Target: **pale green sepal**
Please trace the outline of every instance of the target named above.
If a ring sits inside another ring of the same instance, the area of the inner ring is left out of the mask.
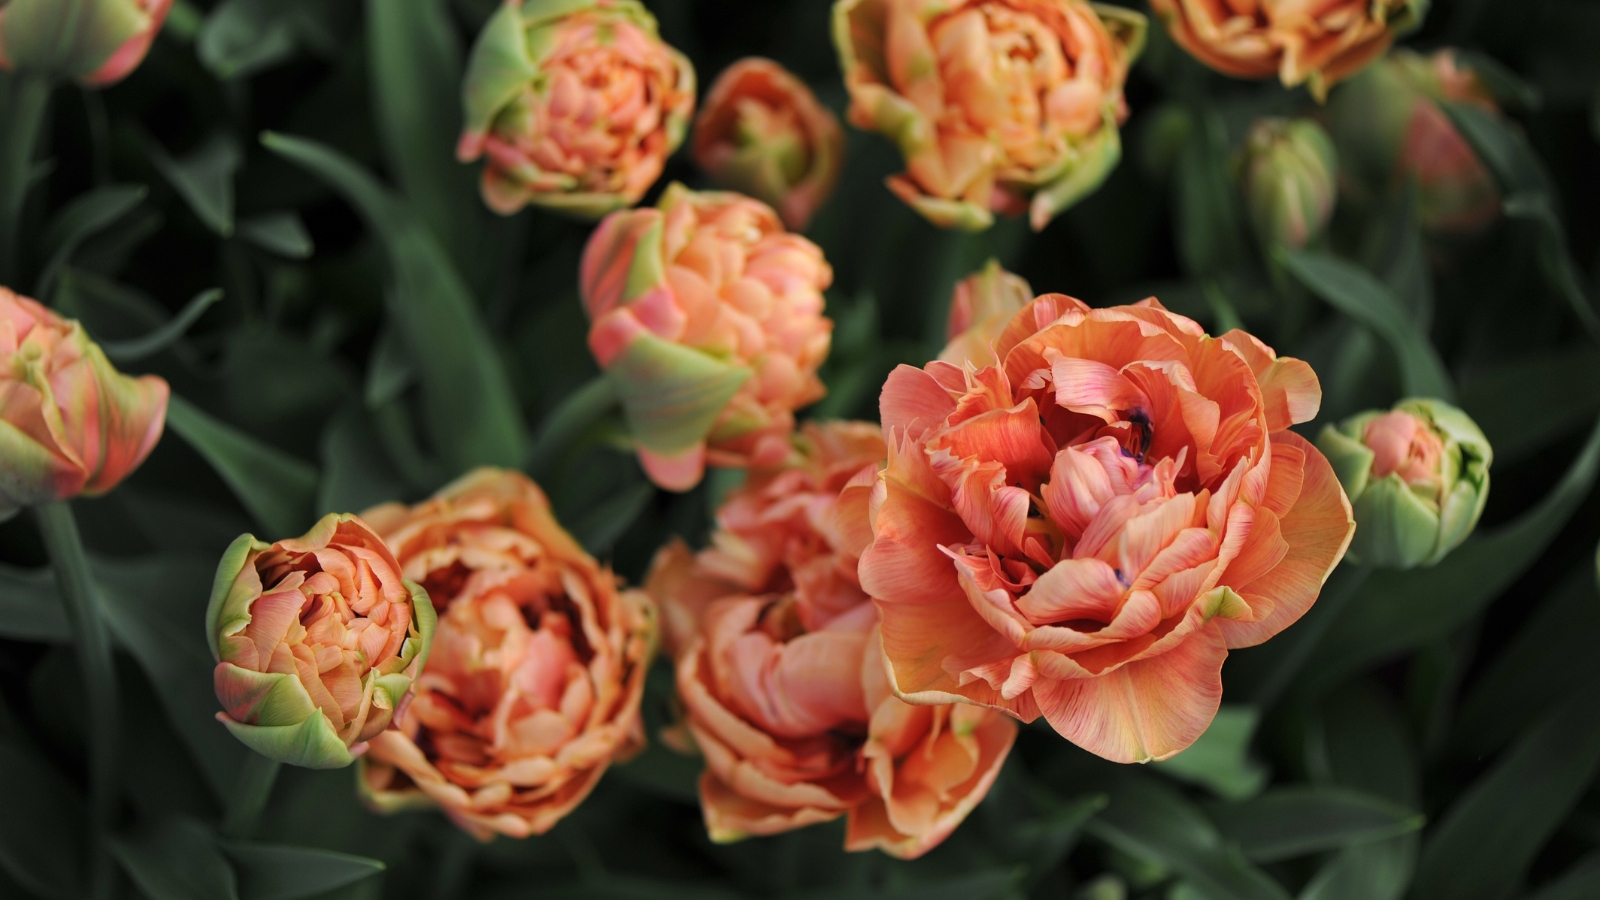
[[[249,606],[260,594],[261,586],[258,578],[255,585],[238,583],[238,578],[248,564],[251,554],[269,549],[270,545],[259,541],[249,533],[241,535],[231,543],[221,558],[215,575],[206,614],[206,634],[209,647],[215,660],[220,661],[219,637],[236,634],[249,624],[250,618]]]
[[[527,203],[582,220],[595,221],[611,212],[631,206],[633,201],[619,194],[585,192],[581,193],[531,192],[527,199]]]
[[[1327,425],[1317,437],[1316,446],[1328,460],[1347,495],[1352,498],[1359,497],[1365,489],[1375,455],[1367,446],[1331,425]]]
[[[664,217],[656,216],[639,235],[634,246],[622,298],[625,303],[634,301],[649,291],[659,288],[666,283],[665,261],[663,253]]]
[[[1145,15],[1130,9],[1101,3],[1091,3],[1090,6],[1106,27],[1114,42],[1121,45],[1125,58],[1125,65],[1129,67],[1141,56],[1147,41],[1149,21]]]
[[[1247,601],[1229,586],[1218,586],[1201,598],[1201,608],[1205,618],[1209,620],[1216,617],[1245,620],[1253,619],[1253,611]]]
[[[376,677],[374,686],[375,694],[381,692],[386,699],[387,705],[374,703],[374,705],[390,711],[397,709],[400,702],[411,688],[413,680],[410,676],[402,674],[393,674]]]
[[[355,760],[349,749],[340,739],[325,714],[319,710],[298,724],[283,726],[252,726],[239,723],[219,714],[219,719],[240,742],[266,757],[286,764],[317,769],[343,768]]]
[[[0,458],[6,462],[0,469],[0,520],[7,518],[21,507],[35,505],[56,499],[55,473],[63,469],[67,464],[21,429],[0,418]]]
[[[970,232],[977,232],[985,230],[993,225],[994,217],[991,211],[969,201],[938,198],[923,194],[919,194],[912,198],[901,197],[917,212],[934,225]]]
[[[1351,560],[1386,568],[1407,569],[1420,565],[1433,555],[1440,530],[1439,514],[1428,502],[1418,497],[1397,474],[1391,473],[1385,477],[1372,481],[1352,505],[1357,525],[1349,550]]]
[[[1439,562],[1466,539],[1477,523],[1486,502],[1487,492],[1460,480],[1444,499],[1440,514],[1440,530],[1435,550],[1423,564],[1430,566]]]
[[[1108,108],[1101,127],[1094,137],[1076,150],[1077,157],[1059,178],[1047,184],[1034,195],[1030,203],[1030,224],[1034,231],[1041,231],[1056,215],[1072,206],[1099,188],[1119,162],[1121,157],[1121,142],[1114,115]]]
[[[226,692],[237,696],[250,695],[256,698],[250,705],[248,717],[256,727],[276,727],[297,725],[320,710],[311,699],[304,685],[296,676],[285,673],[259,672],[223,662],[221,672],[216,676],[237,687]]]
[[[409,661],[404,670],[409,678],[414,678],[424,670],[437,628],[437,612],[427,591],[418,583],[405,579],[404,583],[411,594],[413,622],[415,636],[409,637],[402,649],[402,657]]]
[[[520,16],[529,27],[540,27],[559,20],[575,13],[594,9],[599,5],[597,0],[526,0],[520,6]]]
[[[95,72],[124,44],[149,24],[149,16],[135,4],[122,0],[81,0],[76,4],[55,0],[12,0],[7,4],[0,4],[5,9],[4,49],[11,68],[55,79],[77,79]],[[71,34],[63,38],[62,31],[70,28]],[[76,21],[63,18],[76,14]]]
[[[635,441],[657,454],[672,455],[684,452],[704,439],[729,401],[752,374],[748,367],[720,359],[647,333],[635,338],[613,361],[606,374],[614,383]]]
[[[425,793],[417,789],[375,791],[371,786],[364,769],[370,764],[368,757],[364,755],[357,760],[356,775],[358,795],[365,804],[379,813],[388,814],[414,810],[429,810],[438,808],[436,802]]]
[[[537,69],[529,56],[523,30],[523,18],[515,5],[507,4],[501,6],[484,27],[473,47],[463,83],[464,126],[468,133],[481,134],[487,131],[498,112],[513,100],[537,74]]]

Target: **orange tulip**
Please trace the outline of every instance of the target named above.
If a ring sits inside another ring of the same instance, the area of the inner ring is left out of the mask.
[[[65,319],[33,300],[0,287],[0,521],[22,507],[81,495],[98,496],[108,492],[146,459],[163,432],[169,389],[165,381],[157,376],[129,377],[118,372],[77,321]]]
[[[801,431],[802,458],[792,468],[756,473],[721,508],[712,547],[692,557],[679,543],[659,554],[648,587],[658,596],[676,649],[678,686],[691,736],[707,760],[699,791],[708,832],[719,843],[775,833],[847,816],[846,850],[878,849],[903,858],[917,857],[942,841],[987,793],[1015,738],[1015,724],[1003,716],[971,706],[912,706],[897,700],[889,689],[875,627],[876,612],[856,579],[857,556],[870,539],[868,508],[872,482],[885,450],[879,430],[864,423],[830,423]]]
[[[816,210],[833,190],[843,157],[844,138],[836,117],[819,103],[805,83],[771,60],[752,57],[735,62],[718,77],[707,94],[694,128],[692,148],[696,163],[721,185],[748,194],[774,206],[789,229],[803,231]]]
[[[1219,72],[1245,78],[1268,78],[1276,74],[1285,88],[1307,83],[1314,96],[1322,100],[1331,86],[1353,74],[1388,50],[1396,35],[1419,25],[1429,0],[1154,0],[1150,0],[1154,12],[1165,21],[1172,38],[1199,61]]]
[[[519,473],[481,468],[444,489],[432,499],[410,509],[395,503],[369,511],[366,518],[384,535],[406,575],[428,589],[438,609],[438,625],[431,656],[418,680],[415,697],[389,730],[374,738],[362,766],[361,785],[368,802],[381,811],[436,805],[465,830],[484,840],[497,833],[519,838],[548,831],[588,795],[612,761],[644,746],[639,706],[655,634],[653,605],[641,592],[619,590],[616,578],[587,555],[557,524],[539,487]]]
[[[1026,211],[1035,230],[1100,186],[1121,157],[1119,127],[1129,113],[1122,92],[1128,69],[1142,47],[1147,23],[1142,15],[1119,7],[1092,5],[1082,0],[838,0],[834,8],[834,37],[851,97],[850,122],[894,139],[905,157],[907,173],[889,178],[890,190],[937,226],[977,230],[991,226],[994,212],[1013,216]]]
[[[1096,311],[1065,295],[1039,297],[1012,320],[995,345],[1000,364],[974,371],[939,362],[894,370],[883,389],[881,408],[890,454],[874,500],[874,542],[862,555],[859,580],[880,608],[883,645],[895,694],[912,703],[974,703],[1032,721],[1042,714],[1057,732],[1094,754],[1125,762],[1165,759],[1188,747],[1209,725],[1221,699],[1221,667],[1229,649],[1260,644],[1304,614],[1351,541],[1351,508],[1326,458],[1288,427],[1315,417],[1321,390],[1309,365],[1282,357],[1241,330],[1212,339],[1192,320],[1167,312],[1154,300]]]

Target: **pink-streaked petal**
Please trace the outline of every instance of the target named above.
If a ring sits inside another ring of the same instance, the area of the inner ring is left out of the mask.
[[[1098,559],[1068,559],[1060,562],[1041,575],[1028,592],[1015,601],[1017,607],[1033,624],[1040,625],[1073,620],[1091,620],[1103,624],[1111,622],[1122,599],[1124,588],[1113,567]]]
[[[1097,416],[1108,422],[1116,421],[1118,412],[1143,407],[1147,402],[1144,393],[1131,381],[1110,365],[1092,360],[1066,357],[1047,352],[1056,393],[1055,398],[1057,404],[1073,411]]]
[[[903,363],[890,373],[880,395],[880,416],[885,433],[897,432],[911,438],[919,437],[927,429],[937,425],[955,410],[955,403],[948,392],[926,372]]]

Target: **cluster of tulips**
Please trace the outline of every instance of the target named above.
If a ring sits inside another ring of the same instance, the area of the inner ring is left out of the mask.
[[[469,62],[461,159],[482,159],[485,202],[505,212],[530,203],[600,220],[577,272],[594,355],[619,397],[642,468],[663,489],[690,490],[711,466],[744,469],[705,548],[662,547],[642,587],[629,588],[565,533],[537,484],[514,470],[471,471],[423,502],[326,516],[303,536],[269,543],[242,535],[222,558],[206,617],[222,723],[259,755],[310,768],[357,765],[360,794],[378,811],[435,806],[475,836],[542,834],[583,801],[608,767],[643,747],[642,685],[659,647],[671,658],[682,718],[659,739],[705,759],[699,790],[708,833],[721,842],[846,817],[848,847],[914,857],[939,844],[987,794],[1023,723],[1040,719],[1074,745],[1118,763],[1167,759],[1193,744],[1217,714],[1228,651],[1265,642],[1301,618],[1341,559],[1400,569],[1435,564],[1471,532],[1487,499],[1490,446],[1465,414],[1435,399],[1414,399],[1325,427],[1314,443],[1291,429],[1317,418],[1322,393],[1313,369],[1238,329],[1216,337],[1154,300],[1099,310],[991,266],[956,286],[947,348],[924,367],[899,366],[881,387],[880,422],[796,421],[795,412],[820,397],[831,328],[823,304],[832,273],[820,249],[798,233],[832,188],[843,146],[839,125],[798,80],[770,62],[747,59],[719,77],[694,125],[693,154],[711,177],[743,193],[667,188],[653,208],[633,209],[691,128],[695,73],[635,0],[511,0],[488,23]],[[935,224],[974,228],[1025,211],[1036,228],[1094,188],[1117,161],[1125,74],[1144,37],[1142,16],[1075,0],[839,0],[833,21],[855,124],[893,137],[907,161],[888,188]],[[6,290],[0,293],[0,512],[110,490],[151,452],[163,430],[168,386],[117,372],[79,324]],[[1309,84],[1318,95],[1378,57],[1419,11],[1414,0],[1298,2],[1154,3],[1179,44],[1223,72]],[[1284,243],[1304,243],[1326,221],[1333,174],[1325,139],[1298,126],[1264,123],[1249,152],[1257,225]],[[1411,86],[1397,117],[1402,165],[1423,166],[1456,137],[1429,99],[1474,89],[1451,57],[1392,56],[1378,73]],[[1440,225],[1472,224],[1484,199],[1470,177],[1426,182]],[[140,30],[97,58],[49,64],[90,79],[133,66],[150,36]],[[0,7],[5,64],[31,66],[18,28],[48,16],[28,0]],[[106,0],[89,8],[137,10],[158,24],[165,4]]]

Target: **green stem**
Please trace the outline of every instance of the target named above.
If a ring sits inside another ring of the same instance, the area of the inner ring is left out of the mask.
[[[91,845],[94,849],[90,872],[91,898],[108,898],[113,890],[113,869],[105,841],[117,805],[118,731],[118,693],[110,636],[94,587],[86,553],[68,501],[56,501],[35,507],[36,519],[54,570],[68,623],[73,635],[88,705],[89,737],[89,769]]]
[[[255,831],[269,799],[277,776],[281,768],[280,762],[252,752],[247,757],[230,797],[222,825],[222,833],[229,838],[241,840],[250,838]]]
[[[577,437],[617,405],[618,397],[611,379],[602,374],[571,394],[547,416],[539,436],[528,457],[527,470],[536,479],[548,474],[548,470],[570,446]]]
[[[0,284],[14,285],[18,282],[22,215],[27,195],[33,181],[33,159],[44,123],[50,92],[50,82],[43,77],[15,72],[5,77],[3,105],[0,109]]]

